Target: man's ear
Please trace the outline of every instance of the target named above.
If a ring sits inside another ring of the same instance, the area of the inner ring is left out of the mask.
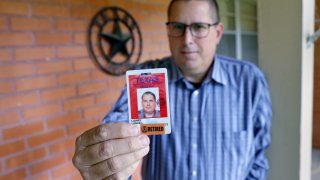
[[[215,28],[216,28],[216,44],[218,45],[219,44],[221,39],[223,35],[224,30],[224,26],[223,23],[220,22]]]

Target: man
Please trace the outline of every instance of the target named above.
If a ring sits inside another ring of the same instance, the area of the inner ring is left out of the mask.
[[[142,111],[141,109],[138,113],[139,118],[153,118],[160,117],[160,111],[158,110],[156,110],[156,98],[155,94],[149,91],[145,91],[147,92],[144,92],[141,98]]]
[[[151,68],[164,67],[168,69],[169,81],[169,91],[172,131],[171,135],[152,136],[148,137],[140,134],[138,129],[128,124],[128,112],[126,91],[124,91],[114,107],[104,120],[104,124],[87,131],[77,138],[76,145],[76,150],[73,161],[85,179],[126,179],[134,172],[140,161],[142,161],[142,179],[203,179],[226,180],[259,179],[265,179],[269,167],[265,156],[265,152],[270,143],[271,105],[267,83],[261,71],[252,64],[216,55],[216,48],[221,39],[224,27],[219,18],[218,7],[215,0],[173,0],[168,7],[168,19],[167,28],[170,48],[172,56],[162,60],[143,64],[138,68]]]

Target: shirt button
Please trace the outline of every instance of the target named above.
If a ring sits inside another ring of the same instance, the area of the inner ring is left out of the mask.
[[[195,124],[196,123],[198,119],[196,118],[198,117],[193,117],[192,120]]]
[[[194,94],[196,97],[199,93],[199,92],[198,90],[194,91],[193,95]]]
[[[193,143],[192,146],[195,151],[197,148],[197,144],[195,143]]]
[[[192,171],[192,176],[196,176],[197,175],[197,171],[195,170]]]

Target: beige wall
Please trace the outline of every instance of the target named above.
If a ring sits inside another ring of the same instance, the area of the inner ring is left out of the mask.
[[[259,17],[258,21],[259,25],[259,65],[266,73],[270,87],[274,115],[272,127],[272,144],[268,153],[271,168],[269,179],[274,180],[295,180],[297,179],[306,180],[310,179],[311,163],[311,144],[313,91],[313,48],[306,48],[306,39],[308,34],[312,34],[314,29],[313,26],[314,8],[312,0],[267,0],[260,0],[258,9]]]

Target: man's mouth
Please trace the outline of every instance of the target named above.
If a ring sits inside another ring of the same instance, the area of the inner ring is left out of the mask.
[[[187,48],[183,48],[185,49],[181,49],[180,52],[182,54],[192,54],[197,52],[198,51]]]
[[[181,53],[186,54],[190,54],[195,52],[192,51],[182,51]]]
[[[181,54],[192,54],[197,52],[195,51],[183,51],[185,50],[181,51],[180,50]]]

